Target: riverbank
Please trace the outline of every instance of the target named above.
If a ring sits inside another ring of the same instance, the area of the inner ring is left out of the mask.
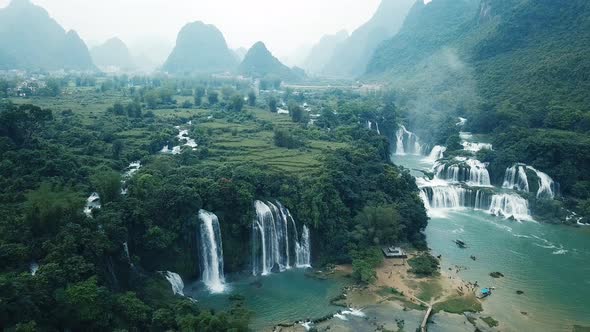
[[[340,312],[331,317],[316,318],[315,322],[305,324],[301,321],[291,326],[278,326],[273,330],[282,332],[303,331],[313,326],[318,330],[357,331],[398,330],[403,327],[405,331],[419,328],[429,306],[434,310],[428,325],[437,331],[447,331],[445,324],[449,324],[455,328],[458,324],[470,331],[475,327],[485,331],[493,331],[498,322],[484,313],[481,303],[476,297],[478,286],[474,283],[462,280],[459,276],[462,268],[457,266],[455,270],[442,271],[436,276],[422,278],[412,274],[406,259],[386,259],[381,266],[376,269],[376,281],[369,285],[353,285],[345,287],[341,295],[333,299],[332,304],[342,307]],[[323,278],[352,278],[352,265],[339,265],[328,271],[324,271],[318,274]],[[416,253],[410,253],[409,258],[413,257]]]

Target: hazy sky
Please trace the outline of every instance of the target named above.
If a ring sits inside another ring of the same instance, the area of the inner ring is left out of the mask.
[[[294,52],[302,45],[315,43],[324,34],[336,32],[341,29],[353,30],[370,18],[379,5],[380,0],[31,0],[44,8],[65,28],[76,30],[85,41],[91,46],[117,35],[132,47],[147,40],[168,41],[173,45],[180,28],[188,22],[200,20],[218,26],[233,49],[242,46],[248,47],[258,40],[264,41],[271,51],[279,55],[287,55]],[[0,0],[0,7],[5,7],[11,0]]]

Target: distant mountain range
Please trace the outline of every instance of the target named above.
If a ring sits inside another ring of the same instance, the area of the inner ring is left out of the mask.
[[[303,68],[311,73],[317,74],[321,73],[324,68],[333,57],[335,49],[349,37],[348,31],[342,30],[333,35],[326,35],[320,39],[320,40],[311,50],[303,64]]]
[[[177,39],[176,45],[174,49],[163,66],[162,70],[172,73],[207,73],[231,71],[235,68],[238,62],[234,53],[228,47],[225,39],[222,33],[214,26],[199,21],[185,25],[179,33]]]
[[[111,38],[101,45],[92,48],[91,53],[94,63],[102,70],[132,70],[136,68],[133,58],[131,55],[127,46],[123,41],[118,38]]]
[[[33,4],[28,0],[13,0],[8,6],[0,11],[0,69],[47,70],[69,69],[74,70],[96,70],[87,47],[74,30],[67,32],[42,8]]]
[[[326,63],[321,72],[321,74],[334,77],[356,77],[364,74],[367,65],[374,51],[380,43],[396,34],[402,25],[407,14],[417,0],[382,0],[381,4],[371,19],[366,23],[354,31],[350,36],[333,48],[332,55],[328,61],[322,61],[320,53],[318,60],[312,59],[307,60],[312,63]]]

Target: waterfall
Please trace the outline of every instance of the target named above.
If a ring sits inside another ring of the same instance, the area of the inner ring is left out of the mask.
[[[129,265],[132,266],[133,266],[133,264],[131,260],[129,251],[128,244],[127,242],[123,242],[123,245],[125,256]]]
[[[465,162],[469,167],[469,178],[468,182],[473,185],[478,186],[491,186],[490,176],[485,164],[475,159],[469,159]]]
[[[218,219],[216,215],[204,210],[199,210],[199,218],[202,222],[200,226],[201,259],[202,275],[202,280],[209,290],[213,293],[222,293],[225,289],[223,253],[220,228]]]
[[[309,231],[308,227],[304,224],[301,239],[301,241],[296,243],[296,267],[301,268],[307,268],[311,267],[310,258],[310,242]]]
[[[182,278],[176,273],[168,271],[164,272],[165,277],[169,282],[172,288],[173,294],[177,294],[183,296],[184,296],[183,290],[184,288],[184,284]]]
[[[485,164],[475,159],[454,158],[459,162],[454,164],[448,164],[436,162],[434,168],[435,176],[437,179],[446,180],[457,183],[461,182],[465,182],[470,185],[477,186],[483,186],[490,187],[491,183],[490,176]]]
[[[381,134],[379,127],[378,122],[375,122],[376,128],[376,132],[377,130],[378,135],[382,135]]]
[[[35,275],[39,268],[39,266],[37,262],[31,262],[29,268],[31,275],[31,276],[35,276]]]
[[[474,209],[479,210],[489,210],[489,209],[491,205],[491,199],[490,194],[481,190],[477,190],[475,197],[474,205]]]
[[[367,128],[370,130],[372,130],[372,123],[369,119],[367,122]]]
[[[396,155],[405,155],[404,142],[404,130],[403,130],[400,128],[396,133]]]
[[[435,146],[434,146],[426,160],[432,163],[434,163],[438,160],[443,158],[444,156],[444,152],[446,152],[446,147],[437,145]]]
[[[421,198],[427,202],[426,208],[430,210],[435,209],[455,209],[469,206],[471,190],[456,186],[435,186],[433,187],[427,187],[421,188]]]
[[[421,154],[422,147],[421,147],[418,136],[411,132],[407,130],[405,126],[401,125],[396,134],[396,155],[415,154]]]
[[[88,217],[92,217],[92,210],[95,209],[100,209],[101,207],[99,194],[95,192],[94,191],[87,199],[86,206],[85,204],[84,212]]]
[[[507,219],[509,218],[513,218],[519,221],[528,220],[532,220],[529,210],[527,200],[518,195],[514,194],[501,194],[492,196],[490,208],[488,211],[491,214],[497,216],[501,216]]]
[[[529,187],[528,180],[525,168],[525,166],[516,164],[511,167],[506,169],[505,175],[503,183],[502,188],[516,190],[520,191],[529,192]]]
[[[538,184],[539,188],[537,192],[537,198],[542,198],[553,199],[555,196],[554,187],[555,189],[555,183],[551,177],[545,173],[539,171],[531,166],[527,166],[527,170],[528,169],[535,172],[539,180]]]
[[[291,268],[291,253],[295,252],[295,267],[310,267],[310,250],[309,229],[304,225],[301,238],[299,238],[295,221],[291,215],[289,210],[283,206],[280,202],[273,203],[260,201],[256,200],[254,204],[256,212],[256,217],[253,221],[252,236],[252,243],[253,247],[252,254],[252,271],[253,275],[267,275],[272,272],[280,272]]]
[[[475,153],[485,149],[489,150],[493,150],[493,148],[492,144],[486,143],[462,142],[462,146],[463,146],[465,151],[469,151]]]
[[[140,161],[136,161],[130,163],[125,172],[123,175],[123,179],[126,180],[131,178],[142,166]]]
[[[467,119],[466,118],[458,117],[459,122],[456,123],[456,126],[463,126],[467,123]]]

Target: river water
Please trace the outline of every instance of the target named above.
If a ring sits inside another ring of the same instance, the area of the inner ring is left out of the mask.
[[[442,255],[442,268],[466,281],[476,282],[483,287],[496,287],[496,291],[483,302],[485,313],[500,321],[500,330],[511,331],[571,331],[574,325],[590,326],[590,229],[538,223],[533,221],[521,222],[492,216],[485,212],[462,208],[431,213],[432,217],[426,230],[427,242],[435,255]],[[391,161],[411,169],[414,176],[423,176],[417,169],[430,170],[432,164],[424,156],[414,155],[394,156]],[[460,249],[452,242],[457,239],[467,242],[468,248]],[[495,280],[489,274],[497,270],[506,276]],[[525,294],[517,295],[518,290]]]

